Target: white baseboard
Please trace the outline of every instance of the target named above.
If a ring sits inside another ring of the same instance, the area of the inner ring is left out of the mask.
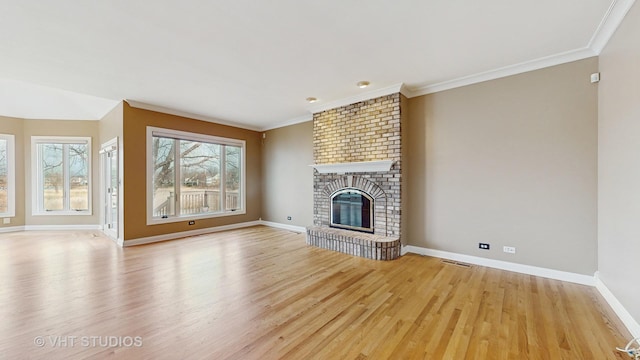
[[[24,228],[25,231],[54,231],[75,230],[102,230],[102,226],[98,225],[25,225]]]
[[[619,301],[615,296],[606,286],[599,277],[599,272],[596,272],[595,277],[595,287],[605,299],[623,323],[627,328],[634,338],[640,338],[640,325],[631,315]]]
[[[6,233],[24,231],[26,227],[22,226],[12,226],[10,227],[0,227],[0,233]]]
[[[305,227],[286,224],[273,222],[262,220],[260,220],[261,224],[267,226],[271,227],[276,228],[293,231],[294,232],[303,233],[307,232]]]
[[[402,247],[402,255],[408,252],[468,263],[515,272],[575,283],[592,286],[595,286],[595,278],[591,276],[568,272],[514,263],[454,253],[408,245]]]
[[[128,240],[124,241],[124,247],[146,244],[163,241],[198,235],[242,228],[254,226],[262,224],[260,220],[253,221],[208,228],[198,229],[180,232],[159,235]]]

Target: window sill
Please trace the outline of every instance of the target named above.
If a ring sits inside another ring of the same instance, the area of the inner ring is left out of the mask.
[[[45,212],[36,212],[32,213],[32,216],[88,216],[92,215],[92,211],[47,211]]]

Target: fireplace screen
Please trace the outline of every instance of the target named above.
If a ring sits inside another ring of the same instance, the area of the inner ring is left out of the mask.
[[[331,196],[331,227],[341,228],[365,232],[373,233],[373,200],[368,194],[356,189],[344,189],[336,192]]]

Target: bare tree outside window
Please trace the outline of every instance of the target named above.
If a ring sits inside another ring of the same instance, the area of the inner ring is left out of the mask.
[[[87,145],[83,144],[69,144],[69,171],[70,181],[70,205],[72,210],[89,210],[89,201],[88,197],[89,191],[89,184],[88,153]]]
[[[151,146],[153,166],[152,192],[153,202],[152,216],[163,218],[184,215],[194,215],[241,209],[240,201],[241,169],[240,164],[242,153],[242,147],[182,139],[177,139],[158,136],[153,136]]]
[[[182,140],[180,142],[180,162],[181,166],[180,181],[181,190],[180,205],[181,214],[188,214],[212,212],[220,210],[220,202],[219,198],[220,194],[220,177],[219,173],[220,163],[220,153],[221,145]]]
[[[173,197],[175,193],[175,169],[174,171],[175,157],[174,158],[176,142],[174,139],[155,137],[153,139],[153,160],[154,164],[153,181],[153,202],[154,216],[166,217],[175,215],[174,208],[174,201]]]
[[[234,146],[225,146],[226,153],[225,156],[225,191],[226,195],[225,206],[225,210],[235,210],[240,208],[240,195],[239,191],[241,183],[240,175],[241,173],[241,148]]]
[[[41,206],[43,211],[89,211],[89,199],[89,145],[85,143],[39,143],[37,146],[40,162],[38,170],[41,187]]]
[[[54,210],[64,210],[64,189],[63,166],[63,144],[41,144],[41,149],[43,188],[43,203],[44,209],[49,211]]]

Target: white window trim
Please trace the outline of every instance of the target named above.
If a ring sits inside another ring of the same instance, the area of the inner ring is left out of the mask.
[[[147,203],[146,209],[147,215],[147,225],[161,224],[230,216],[246,214],[246,141],[196,133],[175,130],[148,126],[146,140],[146,155],[147,167],[146,171]],[[241,147],[241,182],[240,186],[241,190],[241,208],[233,211],[224,211],[216,213],[211,213],[192,215],[177,215],[166,218],[161,218],[153,217],[153,156],[153,136],[165,137],[177,139],[211,143]]]
[[[92,215],[92,148],[91,137],[48,136],[31,136],[31,153],[32,185],[32,216],[77,216]],[[40,206],[43,202],[42,196],[45,194],[40,190],[42,187],[42,178],[39,173],[40,155],[36,148],[38,144],[54,143],[63,144],[75,144],[86,141],[88,148],[88,211],[73,211],[69,210],[55,211],[44,211]]]
[[[8,207],[6,212],[0,212],[0,217],[15,217],[15,136],[10,134],[0,134],[0,140],[7,140],[7,186],[8,190],[7,195],[8,197],[7,202]]]

